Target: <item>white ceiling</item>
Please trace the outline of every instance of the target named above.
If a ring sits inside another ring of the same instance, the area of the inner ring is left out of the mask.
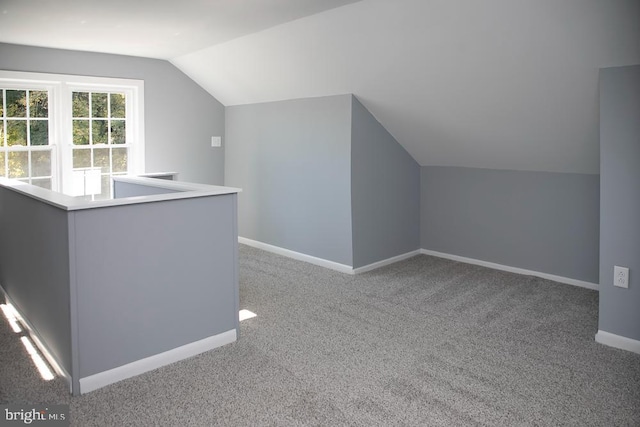
[[[420,164],[564,172],[597,173],[599,169],[598,68],[640,63],[640,0],[365,0],[359,1],[295,0],[238,0],[158,1],[34,0],[1,0],[0,41],[27,44],[167,58],[227,106],[232,105],[348,93],[354,93]],[[38,19],[26,19],[27,10],[38,4]]]
[[[360,0],[126,0],[0,0],[0,40],[4,42],[67,49],[102,52],[166,59],[191,52],[296,19]]]
[[[599,172],[598,67],[640,63],[640,1],[596,0],[366,0],[288,23],[171,60],[226,105],[231,105],[353,92],[421,165],[446,165],[506,169],[590,173]]]

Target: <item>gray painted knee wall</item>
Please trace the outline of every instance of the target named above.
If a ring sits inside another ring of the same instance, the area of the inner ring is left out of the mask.
[[[440,167],[424,166],[421,175],[421,248],[598,284],[599,212],[599,176],[590,174],[531,172],[453,167]]]
[[[239,197],[239,235],[250,239],[357,268],[422,248],[598,284],[599,212],[599,175],[511,171],[448,167],[420,167],[413,159],[354,96],[335,96],[228,107],[226,114],[227,138],[225,185],[244,188]]]
[[[145,155],[146,171],[177,171],[183,181],[222,185],[224,178],[224,148],[211,148],[211,136],[224,136],[224,107],[212,96],[168,61],[128,56],[53,49],[0,43],[0,70],[137,79],[144,80],[145,94]]]
[[[119,380],[148,369],[166,358],[166,352],[174,351],[172,358],[184,353],[184,347],[202,348],[202,342],[233,331],[234,341],[239,331],[237,257],[237,194],[202,195],[194,192],[193,197],[173,200],[158,200],[110,206],[90,205],[86,208],[74,210],[51,201],[53,197],[41,199],[0,185],[0,283],[5,294],[23,316],[36,336],[65,372],[75,394]]]
[[[178,192],[179,191],[160,187],[155,187],[133,183],[118,181],[113,181],[113,199],[131,197],[145,196]]]
[[[73,275],[69,258],[70,242],[69,232],[74,228],[65,211],[20,194],[0,186],[0,257],[0,284],[18,311],[24,315],[60,366],[68,375],[72,374],[71,294],[69,285]]]
[[[634,340],[640,341],[640,65],[635,66],[600,69],[600,184],[601,188],[600,257],[600,285],[599,330]],[[614,265],[629,267],[629,285],[628,289],[613,286]]]
[[[357,268],[420,249],[420,166],[413,158],[354,96],[353,100],[352,120],[351,163],[353,251],[353,267]]]
[[[239,236],[289,250],[346,265],[352,265],[352,252],[350,166],[351,96],[336,96],[226,107],[225,186],[233,185],[244,190],[238,196],[238,216]]]
[[[419,166],[362,104],[350,94],[227,107],[226,118],[225,185],[243,188],[239,196],[239,235],[249,239],[356,268],[419,249]]]

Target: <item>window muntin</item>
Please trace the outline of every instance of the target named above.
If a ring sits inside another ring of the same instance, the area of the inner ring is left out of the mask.
[[[85,195],[102,198],[108,198],[112,196],[111,180],[113,176],[126,174],[129,169],[128,164],[130,143],[129,145],[126,132],[127,126],[127,94],[119,92],[106,92],[72,91],[72,166],[74,173],[74,179],[87,180],[87,173],[93,174],[92,180],[100,179],[100,184],[95,183],[95,187],[100,189],[99,193],[83,191]]]
[[[49,111],[49,90],[36,89],[0,87],[0,176],[16,179],[52,190],[53,171],[52,164],[52,148],[49,137],[50,128]]]
[[[4,71],[0,71],[0,176],[7,176],[74,196],[83,195],[91,199],[111,197],[111,177],[115,175],[144,173],[144,86],[142,81],[136,80]],[[85,182],[81,192],[74,176],[81,169],[94,178],[89,192]],[[99,193],[95,192],[96,169],[98,173]],[[5,91],[9,91],[9,104],[6,98]]]

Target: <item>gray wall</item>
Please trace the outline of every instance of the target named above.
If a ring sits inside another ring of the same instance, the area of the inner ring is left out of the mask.
[[[76,270],[80,377],[84,377],[237,328],[238,323],[236,198],[235,194],[75,211]]]
[[[73,380],[74,393],[78,392],[79,379],[231,330],[239,331],[238,311],[239,307],[237,257],[237,195],[233,194],[70,211],[62,209],[0,186],[0,283],[12,302],[34,328],[40,338]]]
[[[72,374],[72,350],[70,318],[70,290],[69,231],[67,212],[0,186],[0,283],[20,312],[26,317],[48,349],[67,373]]]
[[[167,171],[179,172],[181,181],[222,185],[224,177],[224,148],[211,148],[211,136],[224,136],[224,106],[168,61],[126,56],[31,47],[0,43],[0,70],[52,73],[138,79],[145,81],[145,110],[146,170],[150,172]]]
[[[600,185],[601,197],[600,212],[601,216],[600,229],[600,296],[599,329],[611,333],[636,340],[640,340],[640,65],[627,67],[609,68],[600,70],[600,160],[601,176]],[[614,264],[630,268],[628,289],[613,287],[613,272]]]
[[[242,188],[243,192],[239,194],[239,236],[347,265],[352,265],[350,141],[351,135],[351,95],[333,96],[227,107],[226,115],[225,185]]]
[[[452,167],[428,167],[421,167],[421,240],[422,248],[590,282],[598,284],[599,212],[599,175],[510,171]]]
[[[353,267],[355,268],[416,250],[420,248],[420,166],[393,137],[354,96],[352,116],[351,177],[352,222],[353,236]]]
[[[156,187],[145,185],[114,180],[113,182],[114,198],[121,198],[143,196],[172,193],[179,192],[179,190],[174,190],[160,187]]]

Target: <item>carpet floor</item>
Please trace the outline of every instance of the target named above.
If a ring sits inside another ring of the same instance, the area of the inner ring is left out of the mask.
[[[69,404],[72,425],[83,426],[392,426],[504,426],[640,426],[640,355],[597,344],[598,292],[545,280],[422,255],[362,275],[350,276],[240,245],[240,306],[258,315],[241,323],[241,338],[235,343],[77,397],[71,397],[62,379],[41,381],[17,336],[3,318],[0,322],[0,403],[30,403]]]

